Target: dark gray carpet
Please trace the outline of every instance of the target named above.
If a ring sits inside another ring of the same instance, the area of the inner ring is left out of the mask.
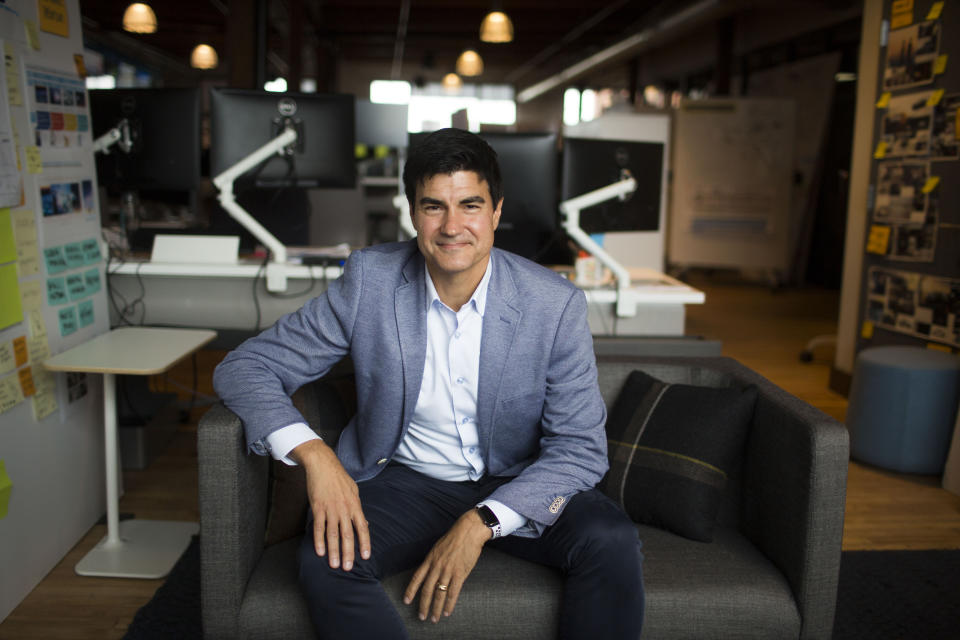
[[[960,551],[866,551],[843,553],[840,572],[838,602],[834,636],[835,640],[897,640],[901,639],[954,640],[960,637]],[[201,639],[199,569],[199,541],[195,538],[151,601],[139,610],[123,638],[129,640]]]

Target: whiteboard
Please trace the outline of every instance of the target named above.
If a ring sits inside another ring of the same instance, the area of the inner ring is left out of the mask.
[[[668,238],[668,260],[675,265],[765,269],[788,272],[793,256],[795,228],[790,216],[794,152],[795,108],[793,100],[756,98],[685,100],[674,117],[671,208]]]

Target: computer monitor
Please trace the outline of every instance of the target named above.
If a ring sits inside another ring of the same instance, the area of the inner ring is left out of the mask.
[[[558,200],[559,156],[556,133],[501,133],[483,132],[479,135],[487,141],[497,154],[503,183],[504,201],[499,225],[494,238],[494,245],[538,261],[549,243],[553,240],[558,228]]]
[[[663,143],[579,138],[566,137],[563,144],[562,181],[562,200],[568,200],[625,179],[625,168],[637,183],[637,189],[624,200],[614,199],[583,209],[580,218],[580,227],[589,234],[622,231],[658,231],[660,223],[661,194],[664,147]]]
[[[89,95],[94,137],[101,137],[125,119],[128,123],[133,146],[127,154],[116,146],[109,148],[107,153],[98,153],[96,158],[97,174],[100,186],[113,191],[194,191],[201,176],[200,107],[199,89],[144,88],[134,89],[90,90]]]
[[[355,120],[353,95],[276,93],[235,89],[212,89],[210,93],[211,123],[211,177],[217,176],[280,134],[288,124],[296,129],[298,136],[293,154],[282,156],[276,155],[248,173],[247,178],[253,179],[257,187],[330,187],[353,188],[356,183],[354,152]]]

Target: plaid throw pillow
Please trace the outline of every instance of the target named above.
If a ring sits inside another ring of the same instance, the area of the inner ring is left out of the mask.
[[[738,463],[753,414],[757,391],[753,385],[743,388],[717,388],[665,383],[641,371],[630,373],[608,417],[607,427],[610,469],[602,485],[603,490],[620,504],[633,521],[662,528],[691,539],[706,542],[712,542],[721,497],[734,464]]]

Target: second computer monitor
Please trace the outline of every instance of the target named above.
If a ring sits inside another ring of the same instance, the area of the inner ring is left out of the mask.
[[[292,154],[272,158],[247,174],[260,187],[354,187],[356,182],[354,130],[355,126],[354,97],[350,95],[275,93],[234,89],[212,89],[211,97],[211,176],[217,176],[283,132],[285,126],[293,126],[299,134]]]
[[[585,209],[581,212],[580,227],[588,233],[598,233],[622,231],[658,231],[660,224],[660,218],[664,147],[663,143],[576,138],[568,137],[564,139],[562,198],[567,200],[618,182],[629,174],[637,181],[637,189],[623,200],[613,199]]]

